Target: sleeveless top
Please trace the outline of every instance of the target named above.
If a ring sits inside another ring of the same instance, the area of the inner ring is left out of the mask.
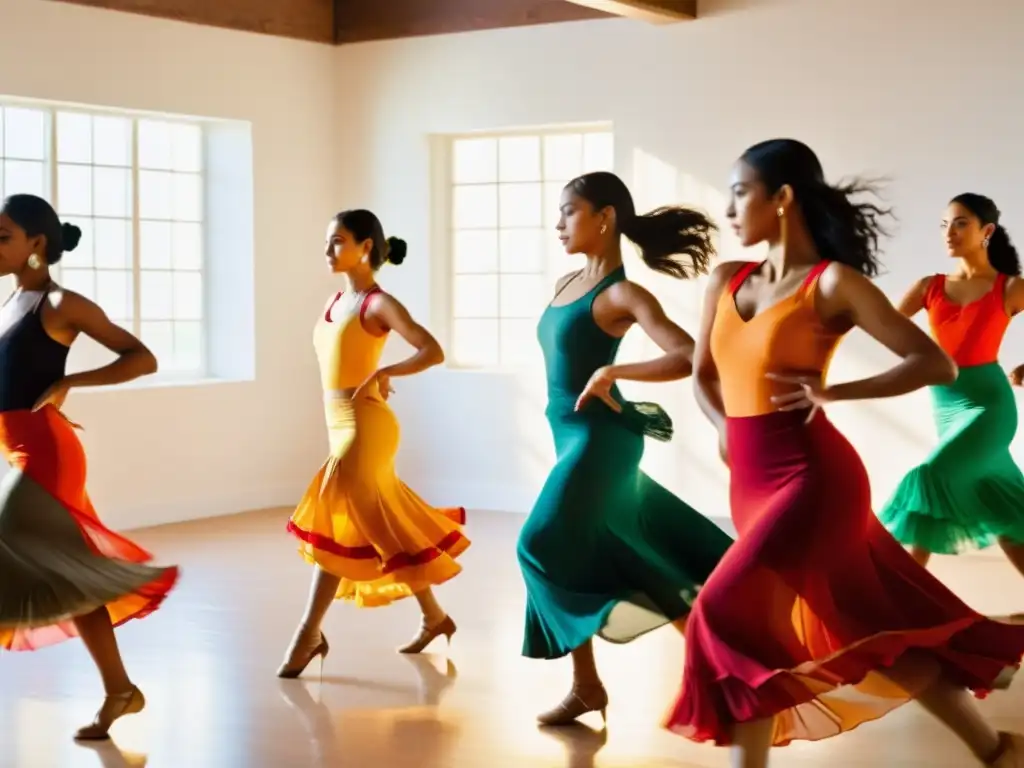
[[[794,294],[779,301],[747,321],[742,318],[736,306],[735,295],[748,276],[762,264],[753,262],[746,264],[738,270],[720,296],[710,338],[710,350],[718,372],[724,408],[727,417],[751,417],[777,412],[777,406],[770,401],[772,396],[792,391],[793,386],[766,378],[767,373],[820,373],[823,380],[835,350],[843,335],[827,328],[818,315],[814,300],[817,281],[830,262],[822,261],[813,268]]]
[[[950,299],[945,290],[946,276],[938,273],[930,280],[924,296],[924,305],[926,309],[933,338],[958,366],[969,367],[997,362],[999,349],[1011,319],[1005,308],[1005,287],[1008,276],[1000,273],[995,279],[991,291],[975,301],[962,305]]]
[[[572,415],[578,398],[597,369],[613,363],[622,341],[622,337],[613,337],[600,328],[592,316],[593,304],[599,294],[612,285],[626,279],[624,267],[620,266],[581,297],[565,305],[557,306],[549,303],[539,321],[537,333],[545,364],[548,400],[547,415],[559,419]],[[617,418],[636,432],[665,441],[671,439],[672,427],[670,416],[654,403],[634,403],[625,401],[617,386],[612,386],[612,397],[623,406],[623,413],[617,414],[604,403],[596,400],[588,404],[581,415]],[[573,280],[569,279],[556,294],[555,299]]]
[[[358,293],[346,296],[344,292],[338,292],[314,328],[314,345],[320,370],[322,387],[325,393],[358,387],[377,370],[379,362],[388,334],[373,335],[364,328],[363,321],[371,298],[382,290],[377,285],[361,297]]]
[[[64,377],[69,347],[55,340],[48,334],[43,326],[41,314],[49,289],[45,289],[27,312],[7,328],[0,336],[0,412],[31,409],[46,390]]]

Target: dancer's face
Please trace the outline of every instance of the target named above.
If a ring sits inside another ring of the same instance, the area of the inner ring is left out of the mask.
[[[369,264],[369,255],[372,250],[372,240],[357,241],[353,234],[333,218],[327,227],[325,255],[328,266],[332,273],[342,273],[347,272],[355,268],[361,263]]]
[[[567,188],[562,193],[560,205],[560,217],[556,226],[561,242],[567,254],[596,254],[603,250],[602,244],[614,231],[614,213],[610,208],[596,211],[590,203]]]
[[[0,275],[6,275],[18,273],[25,269],[28,259],[34,252],[42,255],[45,251],[45,238],[41,236],[33,238],[29,238],[23,229],[16,224],[4,213],[0,213]]]
[[[749,247],[765,241],[774,241],[780,236],[780,218],[777,210],[783,202],[783,194],[769,195],[765,186],[753,168],[743,161],[738,161],[734,166],[730,179],[730,197],[726,215],[734,231],[744,247]]]
[[[981,221],[968,209],[959,203],[951,203],[947,208],[941,224],[949,256],[959,258],[978,253],[984,249],[983,243],[986,237],[990,237],[994,229],[994,225],[982,225]]]

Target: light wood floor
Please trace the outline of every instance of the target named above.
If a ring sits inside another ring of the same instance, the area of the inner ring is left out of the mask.
[[[90,721],[100,698],[99,680],[77,640],[38,653],[0,655],[0,766],[7,768],[118,768],[147,765],[151,768],[551,768],[656,768],[727,765],[724,751],[690,743],[659,729],[660,716],[678,687],[683,656],[682,641],[670,627],[626,646],[599,646],[599,662],[611,696],[607,736],[584,728],[547,734],[534,725],[534,714],[560,701],[570,682],[568,661],[542,662],[520,658],[523,591],[513,548],[522,517],[487,513],[471,515],[468,530],[475,543],[464,558],[465,573],[439,591],[439,597],[460,626],[447,661],[440,643],[422,658],[404,658],[392,650],[414,634],[418,621],[415,603],[362,611],[336,604],[324,627],[333,647],[320,684],[316,668],[299,681],[279,681],[273,676],[305,601],[309,572],[283,530],[287,512],[274,510],[133,533],[164,561],[182,565],[182,582],[161,611],[118,632],[129,670],[150,701],[147,710],[114,726],[114,744],[90,749],[72,743],[73,728]],[[777,749],[772,768],[891,768],[962,768],[973,764],[967,752],[913,704],[835,740]],[[938,558],[933,570],[979,610],[999,614],[1024,610],[1024,582],[999,557]],[[1024,680],[1012,691],[992,696],[981,704],[999,728],[1024,730]]]

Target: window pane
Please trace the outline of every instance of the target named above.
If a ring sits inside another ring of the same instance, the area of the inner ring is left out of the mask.
[[[92,162],[92,120],[90,116],[85,114],[69,112],[60,112],[57,116],[57,158],[59,162],[88,163]]]
[[[92,219],[76,217],[68,221],[81,229],[82,235],[78,246],[72,254],[66,254],[60,265],[63,266],[71,262],[72,268],[84,268],[94,266],[95,233]]]
[[[548,180],[569,180],[583,173],[583,137],[579,134],[547,135],[544,140],[544,177]]]
[[[454,236],[454,272],[459,273],[492,273],[498,271],[498,231],[493,230],[473,230],[455,231]]]
[[[174,356],[174,345],[173,326],[171,322],[141,322],[140,327],[141,340],[157,358],[159,366],[173,368]]]
[[[567,181],[553,181],[544,184],[544,226],[548,228],[554,228],[557,224],[561,216],[562,197]]]
[[[584,166],[585,172],[602,171],[614,171],[613,135],[609,133],[590,133],[584,135]]]
[[[130,174],[129,169],[98,167],[93,170],[94,178],[94,213],[98,216],[111,216],[129,218],[131,215]]]
[[[96,272],[96,301],[111,318],[127,318],[131,316],[131,306],[130,295],[131,275],[130,271],[117,270],[113,271],[104,270]]]
[[[140,276],[140,302],[141,318],[148,320],[170,320],[173,316],[173,286],[172,273],[167,271],[158,271],[142,270]]]
[[[95,265],[100,268],[115,269],[131,269],[131,250],[129,221],[113,219],[98,219],[93,222],[95,250]],[[129,315],[120,315],[121,318]]]
[[[179,221],[188,221],[197,222],[202,220],[203,194],[201,178],[198,174],[173,174],[173,199],[172,218]]]
[[[172,218],[172,174],[164,172],[152,171],[139,171],[139,213],[141,218],[168,220]]]
[[[454,317],[461,318],[485,318],[497,316],[498,280],[497,275],[457,275],[454,279]]]
[[[459,365],[475,367],[498,365],[498,322],[494,320],[463,320],[456,319],[453,323],[453,352],[455,363]]]
[[[173,256],[173,265],[175,269],[184,269],[199,270],[203,263],[203,249],[202,228],[201,224],[185,223],[174,223],[171,241]]]
[[[571,257],[567,254],[563,245],[556,237],[553,236],[546,240],[547,261],[546,265],[549,275],[559,276],[574,268],[579,268],[580,265],[571,260]]]
[[[167,222],[140,221],[140,264],[143,269],[166,269],[172,267],[171,256],[171,224]]]
[[[92,169],[88,167],[65,165],[59,165],[58,170],[58,187],[57,191],[58,211],[62,216],[69,215],[92,216],[92,198],[93,192]]]
[[[456,184],[493,182],[497,180],[498,163],[497,141],[493,139],[461,139],[453,141],[453,180]]]
[[[543,197],[541,184],[526,184],[519,183],[500,186],[500,222],[502,227],[518,227],[541,226],[543,219],[542,201]]]
[[[453,191],[453,226],[458,229],[473,228],[491,228],[496,227],[498,222],[497,185],[456,186]]]
[[[513,366],[526,366],[537,362],[540,350],[536,332],[536,320],[502,320],[500,324],[500,349],[501,363]]]
[[[4,164],[4,187],[5,195],[24,193],[45,197],[45,166],[43,162],[10,160],[6,160]]]
[[[4,109],[4,154],[6,158],[37,160],[45,160],[46,154],[45,112],[34,109],[10,107]]]
[[[548,297],[548,290],[545,277],[541,275],[502,275],[500,283],[500,314],[502,318],[524,318],[528,319],[537,318],[543,310],[545,302]]]
[[[200,126],[192,124],[175,124],[172,129],[172,151],[173,169],[177,171],[199,173],[202,169],[202,132]]]
[[[199,371],[203,368],[202,325],[197,322],[175,322],[174,327],[174,369],[188,371]]]
[[[545,231],[541,229],[507,229],[501,231],[500,246],[500,268],[502,272],[527,273],[543,273],[546,251],[544,239]]]
[[[535,136],[501,138],[499,145],[499,180],[503,182],[522,181],[539,181],[541,177],[540,137]]]
[[[140,167],[144,168],[162,170],[169,170],[173,167],[172,158],[172,139],[170,125],[164,122],[149,120],[140,120],[138,124],[138,160]]]
[[[101,165],[109,165],[123,167],[131,167],[131,123],[129,119],[111,116],[95,116],[93,123],[94,153],[94,163]]]
[[[200,320],[203,316],[203,303],[202,278],[199,272],[176,272],[173,276],[173,298],[174,310],[173,317],[177,320]]]
[[[95,275],[95,271],[84,269],[69,269],[64,266],[62,261],[61,272],[61,285],[68,290],[76,292],[96,302]]]

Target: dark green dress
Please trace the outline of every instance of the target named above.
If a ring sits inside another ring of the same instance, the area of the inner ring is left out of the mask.
[[[592,319],[592,304],[605,288],[626,278],[621,266],[581,298],[565,306],[548,306],[537,330],[546,365],[549,403],[546,412],[553,434],[558,459],[520,533],[517,553],[527,589],[526,623],[523,654],[535,658],[560,658],[595,635],[623,644],[657,627],[686,616],[699,589],[732,542],[723,531],[639,470],[645,433],[666,439],[671,434],[667,415],[653,404],[627,404],[616,388],[613,396],[625,406],[619,415],[597,400],[575,413],[574,404],[595,370],[614,361],[621,339],[608,336]]]

